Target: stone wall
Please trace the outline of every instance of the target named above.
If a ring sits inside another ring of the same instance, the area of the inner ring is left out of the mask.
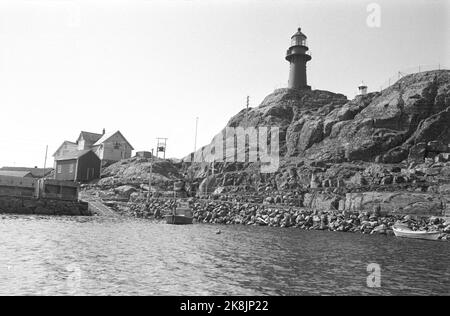
[[[0,214],[20,214],[29,215],[33,214],[38,215],[54,215],[77,216],[90,216],[92,215],[88,208],[88,204],[83,202],[54,200],[48,199],[38,199],[23,197],[0,197]]]
[[[243,203],[233,203],[215,200],[198,200],[192,199],[191,204],[195,221],[199,223],[220,224],[229,225],[233,224],[281,227],[294,227],[305,230],[322,230],[371,234],[393,234],[392,227],[398,220],[406,224],[412,229],[425,230],[437,230],[441,232],[441,239],[448,240],[447,234],[450,233],[450,223],[444,219],[430,216],[423,217],[399,214],[383,214],[377,210],[371,211],[342,211],[334,210],[320,211],[303,208],[285,207],[278,205]],[[121,215],[158,220],[162,219],[165,214],[170,214],[175,202],[169,199],[161,200],[151,198],[149,203],[143,202],[112,202],[108,205]]]
[[[370,211],[379,206],[382,211],[389,214],[394,214],[396,213],[403,214],[432,216],[433,215],[438,216],[443,214],[445,202],[439,196],[425,193],[399,192],[363,192],[361,193],[347,193],[345,199],[345,210],[352,211]]]

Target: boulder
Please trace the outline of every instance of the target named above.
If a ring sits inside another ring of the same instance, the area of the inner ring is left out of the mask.
[[[420,162],[424,161],[427,151],[427,144],[423,142],[416,144],[410,148],[408,159],[410,161]]]
[[[436,141],[431,141],[427,143],[427,150],[432,152],[439,153],[444,153],[449,152],[449,148],[448,144],[441,142],[443,141],[438,141],[434,140]]]
[[[305,207],[319,211],[323,211],[336,210],[339,208],[339,203],[340,197],[334,194],[322,193],[315,194],[307,193],[304,196],[304,203]]]
[[[360,173],[356,173],[350,180],[350,184],[351,183],[355,185],[360,186],[367,185],[367,181]]]
[[[402,161],[407,159],[409,154],[409,150],[405,147],[400,146],[394,148],[390,150],[385,154],[384,154],[382,159],[383,163],[397,163],[402,162]]]
[[[386,234],[386,232],[387,228],[385,224],[381,224],[383,225],[376,226],[372,231],[372,233],[385,234]]]
[[[381,185],[391,185],[393,182],[393,177],[390,175],[388,176],[383,177],[381,181]]]
[[[115,193],[121,195],[121,196],[129,198],[131,194],[137,191],[137,190],[135,187],[127,185],[123,185],[116,188],[114,190]]]
[[[216,184],[216,177],[215,175],[211,175],[203,179],[203,180],[200,184],[198,189],[198,193],[202,195],[206,194],[210,194],[214,192]]]

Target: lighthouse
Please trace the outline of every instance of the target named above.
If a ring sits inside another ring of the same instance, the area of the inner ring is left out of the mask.
[[[361,95],[366,95],[367,93],[367,85],[365,85],[362,81],[361,83],[358,87],[359,93]]]
[[[312,59],[308,51],[309,49],[307,45],[306,39],[307,39],[306,35],[301,32],[301,28],[298,28],[298,30],[291,38],[291,46],[287,51],[286,60],[290,62],[290,72],[289,77],[288,88],[292,89],[305,90],[309,90],[312,88],[307,85],[306,67],[306,63]]]

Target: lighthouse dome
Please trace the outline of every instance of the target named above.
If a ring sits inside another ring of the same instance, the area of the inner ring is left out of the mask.
[[[297,37],[302,37],[306,39],[307,38],[305,34],[303,32],[302,34],[301,28],[298,28],[297,32],[292,36],[292,38]]]
[[[306,35],[301,32],[301,28],[298,28],[298,30],[291,38],[291,45],[294,46],[299,46],[299,45],[303,46],[307,46],[306,39],[307,39]]]

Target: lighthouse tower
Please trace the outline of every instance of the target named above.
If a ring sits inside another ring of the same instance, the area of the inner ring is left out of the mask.
[[[367,93],[367,85],[365,85],[362,81],[361,83],[358,87],[359,93],[361,95],[366,95]]]
[[[307,85],[306,67],[306,63],[312,59],[308,51],[309,49],[306,42],[307,37],[302,33],[300,28],[298,28],[298,31],[292,36],[291,41],[291,46],[288,50],[286,56],[286,60],[290,62],[290,72],[289,77],[288,88],[293,89],[305,90],[309,90],[312,88]]]

